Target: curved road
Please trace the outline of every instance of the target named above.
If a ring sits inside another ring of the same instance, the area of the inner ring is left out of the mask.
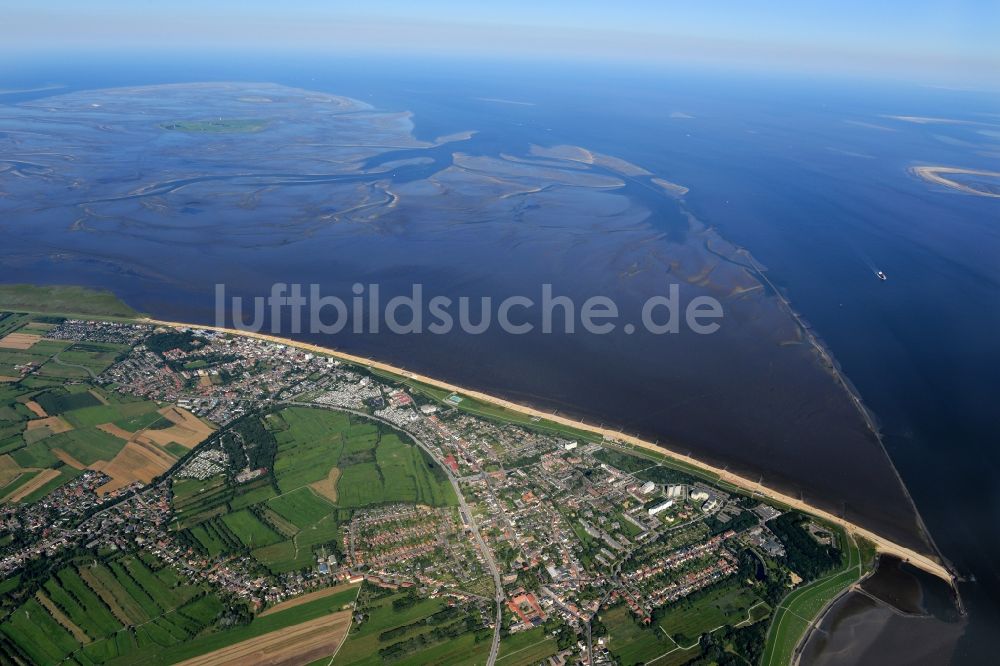
[[[494,666],[498,655],[504,596],[501,578],[493,556],[482,537],[471,511],[462,493],[458,480],[447,465],[440,460],[433,450],[414,434],[389,421],[375,415],[347,408],[308,402],[287,401],[282,404],[305,407],[320,408],[349,413],[360,417],[380,422],[405,433],[446,472],[458,499],[460,513],[473,534],[478,547],[494,579],[496,612],[494,634],[487,666]]]
[[[92,369],[86,366],[75,364],[69,363],[64,361],[59,358],[59,352],[53,355],[52,360],[56,363],[63,366],[81,369],[87,372],[91,379],[97,379],[97,375],[93,371]]]

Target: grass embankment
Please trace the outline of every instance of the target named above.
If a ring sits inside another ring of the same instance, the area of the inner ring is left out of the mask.
[[[873,545],[863,541],[859,544],[853,535],[838,529],[839,538],[847,545],[847,556],[842,567],[816,580],[793,591],[780,602],[769,627],[761,662],[762,666],[786,666],[791,663],[795,650],[810,627],[818,620],[818,616],[825,607],[851,585],[863,578],[871,569],[875,553]]]

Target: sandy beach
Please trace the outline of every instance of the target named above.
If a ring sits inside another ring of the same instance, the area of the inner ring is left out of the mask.
[[[951,570],[936,558],[900,545],[867,529],[789,495],[675,451],[661,444],[655,443],[614,430],[593,425],[516,403],[491,395],[458,386],[371,359],[342,352],[329,348],[270,335],[227,328],[148,319],[138,320],[144,323],[175,328],[191,328],[245,336],[301,349],[309,352],[328,355],[353,364],[377,369],[524,414],[600,435],[607,439],[651,451],[718,476],[722,480],[732,485],[801,511],[809,513],[829,522],[839,525],[850,532],[871,541],[879,552],[894,555],[905,561],[954,585],[955,577]]]

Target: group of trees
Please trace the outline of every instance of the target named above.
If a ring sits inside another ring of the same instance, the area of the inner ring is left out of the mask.
[[[264,425],[260,417],[256,414],[251,414],[242,417],[232,424],[221,439],[222,446],[237,470],[247,467],[251,469],[265,468],[270,470],[273,466],[277,450],[277,443],[275,437]]]
[[[787,565],[806,580],[815,579],[841,564],[843,554],[838,548],[820,543],[802,526],[808,519],[805,515],[797,512],[789,512],[771,520],[767,524],[785,546],[787,557]]]
[[[696,659],[690,662],[687,666],[744,666],[748,663],[753,664],[759,663],[763,651],[768,623],[758,622],[748,626],[739,628],[727,626],[715,632],[703,634],[700,639],[701,655]]]
[[[191,351],[202,344],[191,331],[170,331],[168,332],[158,333],[148,336],[144,341],[145,346],[151,351],[160,355],[168,351],[178,349],[185,352]]]

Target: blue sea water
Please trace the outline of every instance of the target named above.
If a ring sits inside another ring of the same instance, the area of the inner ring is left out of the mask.
[[[397,59],[201,56],[37,62],[0,75],[0,89],[29,89],[58,83],[58,89],[0,95],[3,105],[79,90],[192,81],[267,81],[356,98],[381,109],[413,111],[416,137],[427,139],[471,128],[480,131],[466,149],[485,154],[522,153],[532,144],[577,145],[626,159],[691,190],[685,198],[689,211],[729,241],[748,249],[829,348],[880,424],[886,448],[939,549],[969,581],[959,586],[970,618],[957,650],[958,661],[974,663],[1000,620],[1000,576],[993,565],[1000,557],[1000,493],[996,378],[1000,369],[1000,200],[959,194],[921,181],[907,171],[914,165],[943,165],[997,171],[1000,154],[998,96],[980,92],[924,88],[889,82],[824,81],[697,72],[478,63],[474,66]],[[680,424],[687,416],[683,398],[666,408],[633,396],[656,394],[660,379],[643,366],[656,347],[605,354],[607,349],[539,344],[518,363],[516,347],[490,339],[505,366],[490,367],[482,342],[454,341],[454,346],[429,349],[416,340],[347,340],[340,344],[437,375],[617,425],[654,437],[682,438],[696,452],[725,461],[725,447],[737,448],[740,429],[756,417],[775,421],[766,396],[754,396],[731,408],[740,414],[724,445],[700,442]],[[46,282],[81,282],[113,289],[138,308],[169,318],[210,322],[212,266],[234,260],[235,255],[190,250],[185,256],[199,267],[202,289],[177,289],[80,261],[62,268],[47,263]],[[691,396],[710,396],[729,381],[753,384],[755,377],[726,377],[736,359],[720,359],[709,377],[689,376]],[[507,270],[481,282],[500,295],[529,287],[515,247]],[[441,285],[475,268],[476,255],[451,247],[440,260]],[[395,247],[369,278],[403,283],[410,279],[405,251]],[[319,248],[260,261],[268,278],[289,280],[283,268],[297,260],[320,265]],[[570,265],[551,272],[557,287],[573,290],[573,277],[587,267]],[[958,122],[913,122],[892,116],[931,118]],[[739,366],[765,376],[768,364]],[[609,276],[595,276],[593,285],[614,285]],[[873,270],[884,270],[890,279],[878,282]],[[0,252],[0,266],[14,261]],[[433,285],[433,270],[421,274]],[[18,279],[4,269],[3,281]]]

